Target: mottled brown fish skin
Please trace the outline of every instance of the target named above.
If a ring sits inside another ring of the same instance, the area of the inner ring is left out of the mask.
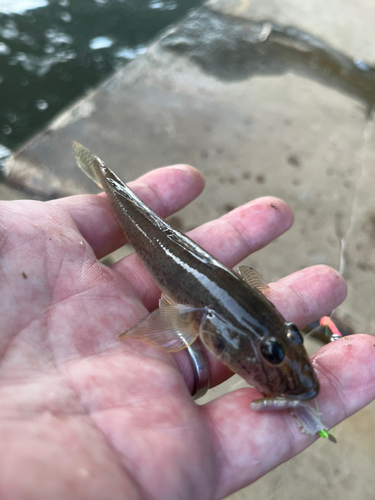
[[[272,396],[286,396],[302,399],[309,399],[316,396],[319,391],[319,384],[300,338],[291,335],[291,328],[274,306],[262,293],[250,286],[239,276],[225,266],[189,238],[172,227],[158,216],[146,205],[97,157],[78,144],[73,147],[78,163],[88,164],[107,194],[113,211],[129,242],[161,290],[176,303],[208,308],[215,311],[223,320],[223,328],[215,328],[207,317],[200,334],[202,341],[217,358],[265,394]],[[285,354],[283,361],[276,365],[264,360],[260,347],[266,339],[275,339]]]

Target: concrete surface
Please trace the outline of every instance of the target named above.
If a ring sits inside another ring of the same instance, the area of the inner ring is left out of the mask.
[[[141,56],[94,92],[65,112],[7,163],[8,182],[38,197],[45,198],[91,191],[94,185],[77,170],[70,152],[72,139],[78,140],[97,153],[126,181],[157,166],[184,162],[196,166],[206,178],[207,189],[198,200],[174,217],[173,223],[185,231],[253,198],[269,194],[281,197],[290,204],[295,214],[295,224],[287,234],[246,260],[269,281],[312,264],[325,263],[342,271],[349,284],[349,297],[336,314],[356,331],[375,332],[375,322],[372,303],[375,290],[375,203],[373,193],[375,177],[375,124],[371,112],[375,97],[375,72],[370,66],[375,54],[374,22],[375,6],[366,0],[330,0],[309,2],[285,1],[210,0],[207,7],[199,10],[170,30]],[[321,440],[301,455],[230,498],[236,500],[253,497],[259,499],[373,499],[375,487],[373,472],[375,463],[374,440],[371,436],[375,408],[373,404],[337,427],[338,446]],[[212,391],[201,403],[243,382],[232,380]]]
[[[302,2],[298,0],[249,0],[209,0],[206,4],[215,10],[255,21],[271,21],[286,26],[295,26],[323,40],[333,48],[355,58],[363,59],[371,65],[375,64],[374,41],[375,3],[365,0],[360,0],[355,2],[348,0],[315,0],[308,2]]]

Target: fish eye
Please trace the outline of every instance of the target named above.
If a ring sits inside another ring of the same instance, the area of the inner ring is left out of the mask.
[[[286,325],[287,329],[287,333],[286,335],[287,339],[291,344],[296,345],[303,343],[303,338],[297,327],[292,323],[287,323]]]
[[[260,351],[264,359],[270,363],[276,365],[281,363],[284,359],[285,355],[283,347],[275,338],[269,338],[262,341],[260,345]]]

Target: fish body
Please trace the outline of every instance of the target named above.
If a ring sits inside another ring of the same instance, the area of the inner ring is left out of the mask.
[[[302,337],[298,330],[292,323],[288,323],[261,291],[250,284],[249,280],[229,269],[185,235],[172,227],[157,215],[134,194],[100,159],[78,143],[74,143],[73,150],[79,166],[95,182],[107,192],[108,199],[120,225],[136,253],[166,297],[167,305],[153,312],[125,334],[159,345],[170,351],[175,351],[190,345],[198,335],[205,346],[223,363],[269,397],[284,397],[299,400],[306,400],[315,397],[319,391],[319,384],[304,347]]]

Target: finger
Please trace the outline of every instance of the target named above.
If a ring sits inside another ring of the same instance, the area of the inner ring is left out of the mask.
[[[208,421],[216,448],[216,458],[218,466],[217,476],[218,480],[216,498],[221,498],[251,483],[275,467],[299,453],[313,441],[314,437],[305,435],[300,432],[288,411],[272,412],[255,412],[250,409],[250,402],[260,394],[254,389],[242,389],[225,395],[203,406],[202,410]],[[323,422],[330,428],[371,402],[375,397],[375,357],[374,338],[366,335],[353,335],[349,343],[343,339],[323,347],[313,358],[313,363],[318,374],[321,385],[321,392],[318,398],[319,408],[323,416]]]
[[[250,254],[262,248],[289,229],[293,223],[293,213],[287,204],[278,198],[267,196],[252,201],[231,211],[215,221],[208,222],[188,233],[190,237],[228,267],[232,268]]]
[[[164,218],[181,209],[197,197],[202,191],[204,187],[204,181],[200,173],[192,167],[185,165],[177,165],[153,170],[133,182],[129,182],[129,187],[151,208],[159,215]],[[105,194],[95,195],[84,195],[65,198],[48,202],[67,212],[76,223],[82,235],[93,249],[98,258],[104,257],[126,243],[126,239],[116,220]]]
[[[335,307],[336,307],[345,299],[347,291],[346,283],[340,274],[334,269],[324,265],[316,265],[299,271],[292,274],[281,279],[275,283],[270,284],[271,291],[267,293],[267,298],[274,303],[287,321],[291,321],[301,328],[325,315],[329,315]]]
[[[252,201],[232,211],[218,219],[207,223],[189,232],[188,236],[198,243],[220,261],[230,268],[237,264],[251,253],[258,250],[283,233],[292,225],[293,217],[291,210],[283,201],[273,197],[264,197]],[[112,268],[124,274],[138,292],[140,298],[147,308],[151,310],[157,307],[157,302],[160,297],[160,291],[140,262],[137,256],[133,254],[116,263]]]

